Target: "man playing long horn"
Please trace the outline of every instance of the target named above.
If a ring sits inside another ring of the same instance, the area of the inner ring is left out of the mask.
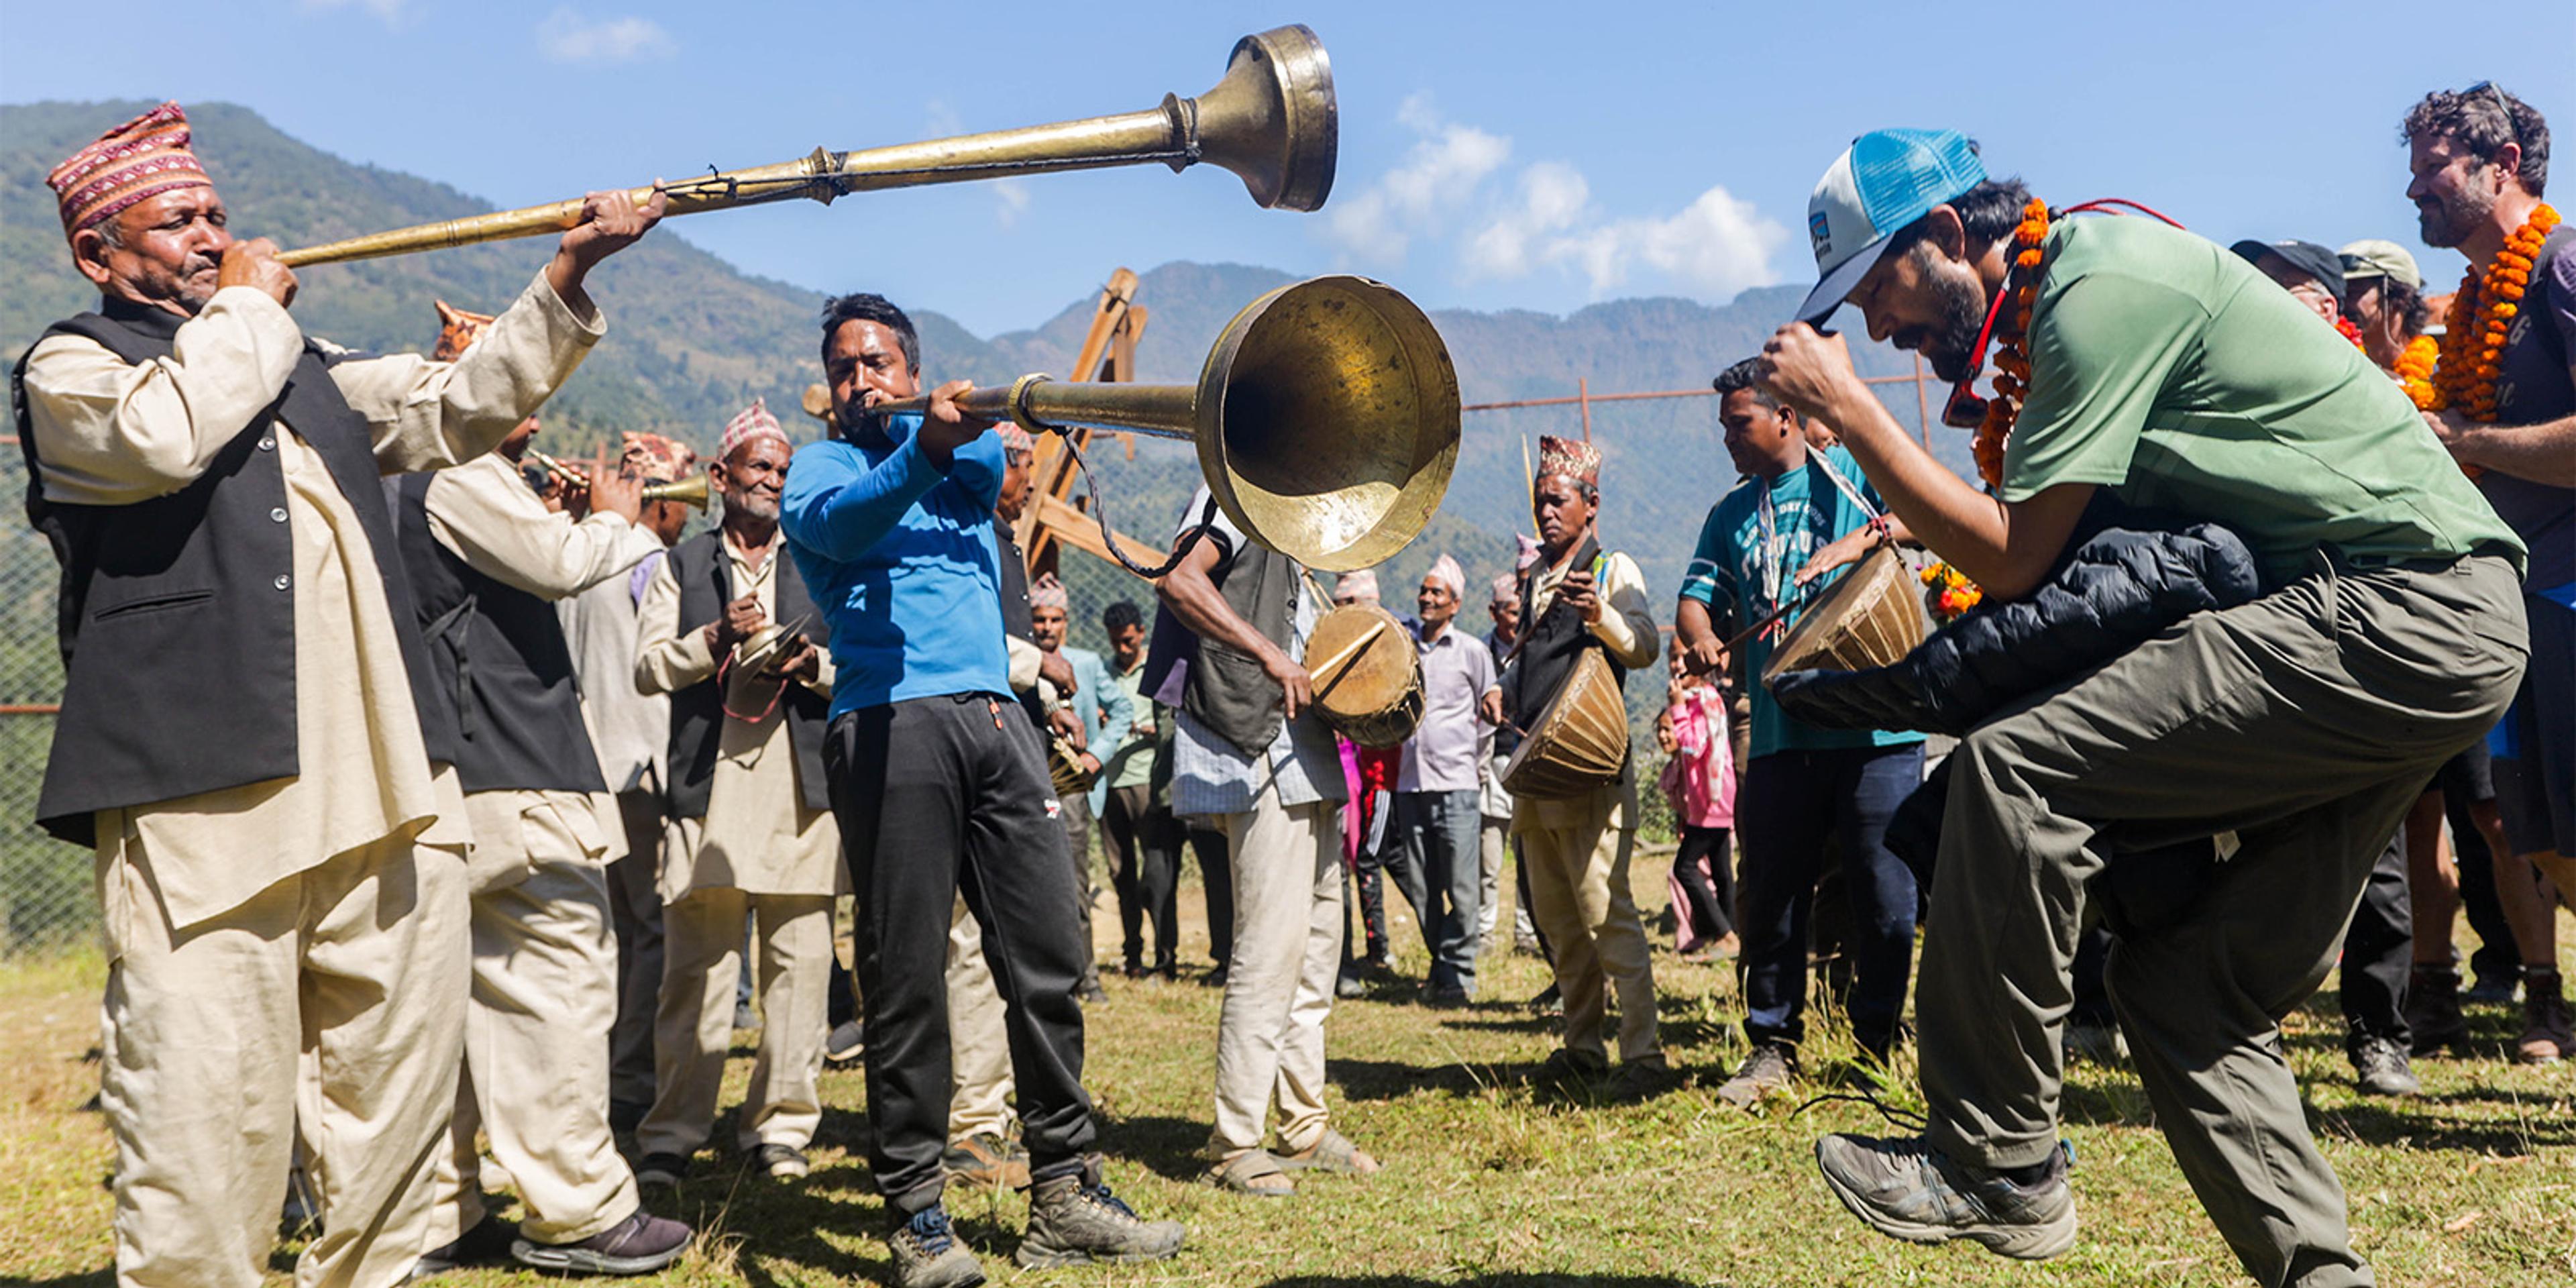
[[[1670,1076],[1659,1042],[1649,946],[1627,879],[1638,813],[1632,756],[1613,783],[1546,799],[1528,790],[1515,791],[1513,829],[1521,838],[1529,877],[1532,915],[1550,946],[1564,1012],[1563,1045],[1548,1059],[1546,1075],[1561,1082],[1585,1083],[1609,1070],[1605,1040],[1607,989],[1616,988],[1621,1010],[1618,1038],[1621,1095],[1649,1094]],[[1522,639],[1500,682],[1505,719],[1523,731],[1533,731],[1588,652],[1598,651],[1623,686],[1626,672],[1648,666],[1660,655],[1659,635],[1639,569],[1624,553],[1603,550],[1596,537],[1601,453],[1589,442],[1543,436],[1532,496],[1541,554],[1524,573],[1519,597],[1526,608]]]
[[[96,847],[111,967],[104,1009],[104,1102],[117,1143],[115,1245],[123,1285],[256,1285],[267,1262],[298,1113],[298,1065],[319,1070],[303,1105],[324,1229],[299,1260],[303,1280],[387,1286],[409,1275],[429,1229],[430,1171],[454,1102],[468,984],[463,810],[453,777],[432,769],[455,758],[453,721],[439,722],[379,474],[452,465],[485,453],[558,387],[603,332],[583,281],[597,262],[646,233],[664,206],[595,194],[548,264],[475,351],[452,365],[403,355],[367,360],[307,337],[287,310],[297,284],[265,239],[237,242],[176,104],[166,104],[105,134],[50,173],[75,267],[101,291],[99,310],[56,324],[29,352],[18,377],[17,430],[32,482],[28,510],[64,563],[61,626],[69,674],[37,814],[52,833]]]
[[[1862,136],[1817,185],[1809,211],[1822,282],[1764,350],[1763,382],[1800,412],[1829,421],[1910,532],[1999,601],[2025,597],[2046,582],[2097,491],[2237,529],[2261,566],[2269,593],[2240,607],[2197,614],[2094,670],[2014,704],[1965,735],[1953,753],[1915,1006],[1929,1128],[1911,1139],[1825,1138],[1818,1163],[1837,1198],[1880,1233],[1919,1243],[1968,1238],[2010,1257],[2049,1258],[2072,1246],[2078,1225],[2057,1126],[2071,963],[2091,900],[2121,929],[2107,980],[2157,1119],[2206,1209],[2256,1281],[2317,1288],[2373,1282],[2350,1239],[2341,1187],[2315,1147],[2277,1025],[2323,978],[2376,857],[2433,771],[2495,722],[2525,666],[2520,543],[2446,457],[2405,395],[2353,346],[2226,249],[2145,218],[2072,219],[1985,173],[1971,142],[1954,131],[1888,130]],[[1986,494],[1937,463],[1858,378],[1841,343],[1812,329],[1846,300],[1864,312],[1871,336],[1923,353],[1946,380],[1975,375],[1983,325],[2000,336],[1998,395],[1977,441]],[[2119,850],[2203,840],[2233,832],[2236,850],[2179,909],[2156,916],[2115,902],[2100,876]]]

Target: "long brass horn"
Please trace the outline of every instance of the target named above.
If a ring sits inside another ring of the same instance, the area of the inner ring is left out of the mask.
[[[1042,375],[1024,376],[1010,386],[973,389],[960,400],[963,410],[980,417],[1013,420],[1032,432],[1101,425],[1195,442],[1202,473],[1223,513],[1255,541],[1317,570],[1344,571],[1376,565],[1408,545],[1439,508],[1455,464],[1460,434],[1460,390],[1446,346],[1422,309],[1383,283],[1354,276],[1323,276],[1272,290],[1236,314],[1211,350],[1195,386],[1054,381]],[[879,414],[923,411],[926,397],[878,406]]]
[[[1258,206],[1306,211],[1321,208],[1332,186],[1337,156],[1337,110],[1329,59],[1310,28],[1294,24],[1244,37],[1233,48],[1227,73],[1216,86],[1193,99],[1167,94],[1159,106],[1129,113],[849,152],[816,151],[793,161],[666,183],[668,214],[694,213],[807,197],[826,204],[846,193],[1155,162],[1180,170],[1207,161],[1240,176]],[[389,231],[285,252],[279,259],[291,267],[386,256],[562,231],[578,222],[583,201],[576,199]],[[633,189],[636,202],[649,200],[652,189]]]
[[[691,474],[674,482],[648,484],[640,489],[640,500],[645,503],[664,501],[675,502],[702,511],[707,510],[710,504],[709,478],[704,472]]]

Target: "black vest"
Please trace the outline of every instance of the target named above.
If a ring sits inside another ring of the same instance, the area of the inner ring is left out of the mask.
[[[56,623],[67,679],[37,806],[38,823],[61,839],[93,845],[95,810],[135,806],[298,775],[292,537],[275,434],[281,420],[319,457],[361,523],[388,597],[431,760],[453,757],[453,726],[435,718],[422,640],[411,630],[413,599],[397,552],[367,423],[344,402],[320,350],[308,341],[280,397],[232,438],[199,477],[175,493],[121,506],[70,504],[45,501],[21,359],[12,382],[17,434],[28,469],[27,516],[47,537],[62,568]],[[45,332],[87,337],[132,365],[171,355],[181,318],[159,309],[113,300]]]
[[[452,704],[460,735],[454,762],[464,791],[520,790],[607,791],[581,712],[569,650],[553,602],[480,573],[436,540],[429,527],[424,501],[435,474],[419,473],[399,477],[393,484],[400,556],[415,589],[417,618],[427,639],[430,672]]]
[[[671,730],[668,755],[670,808],[675,817],[700,818],[706,816],[724,722],[722,684],[712,678],[671,694]],[[718,620],[734,597],[720,529],[710,529],[675,546],[667,557],[680,593],[678,627],[682,636]],[[823,756],[830,701],[801,682],[789,682],[781,696],[803,807],[816,812],[830,809]],[[825,628],[783,539],[766,556],[775,563],[775,621],[800,628],[809,639],[822,639]]]
[[[1522,638],[1502,681],[1505,720],[1525,731],[1539,719],[1568,678],[1578,657],[1587,650],[1601,650],[1622,690],[1627,671],[1607,656],[1607,646],[1593,633],[1580,614],[1559,595],[1552,599],[1547,612],[1533,620],[1524,617]],[[1601,553],[1596,541],[1588,534],[1574,553],[1568,571],[1590,568]],[[1540,565],[1535,564],[1520,577],[1519,590],[1523,605],[1534,603],[1534,588]]]

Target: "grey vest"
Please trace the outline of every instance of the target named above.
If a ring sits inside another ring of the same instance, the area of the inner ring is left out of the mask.
[[[121,506],[47,502],[20,361],[12,383],[17,433],[28,471],[27,514],[51,544],[62,570],[56,626],[67,679],[36,810],[39,824],[61,839],[92,845],[96,810],[141,805],[298,775],[292,540],[275,434],[281,418],[320,459],[359,520],[388,595],[431,761],[453,758],[453,730],[430,695],[423,641],[406,627],[415,616],[366,423],[342,398],[320,350],[308,342],[279,398],[223,447],[203,474],[175,493]],[[112,300],[45,333],[86,336],[133,365],[171,354],[181,318],[159,309]]]

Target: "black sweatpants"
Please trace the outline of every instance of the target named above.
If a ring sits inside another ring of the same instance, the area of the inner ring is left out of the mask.
[[[2404,1050],[2411,1048],[2411,1031],[2404,1014],[2412,961],[2413,928],[2404,828],[2390,838],[2374,865],[2346,933],[2340,957],[2340,1005],[2347,1023],[2347,1052],[2356,1051],[2366,1039],[2385,1038]]]
[[[1088,952],[1066,912],[1076,898],[1064,829],[1045,809],[1054,796],[1034,729],[1008,697],[962,694],[909,700],[845,713],[833,720],[825,750],[827,779],[855,897],[855,952],[862,1004],[872,1173],[897,1221],[939,1202],[952,1082],[944,970],[953,902],[960,894],[978,921],[996,989],[1004,1002],[1016,1093],[1034,1180],[1074,1174],[1096,1139],[1089,1098],[1081,1085],[1084,1019],[1074,993]]]

